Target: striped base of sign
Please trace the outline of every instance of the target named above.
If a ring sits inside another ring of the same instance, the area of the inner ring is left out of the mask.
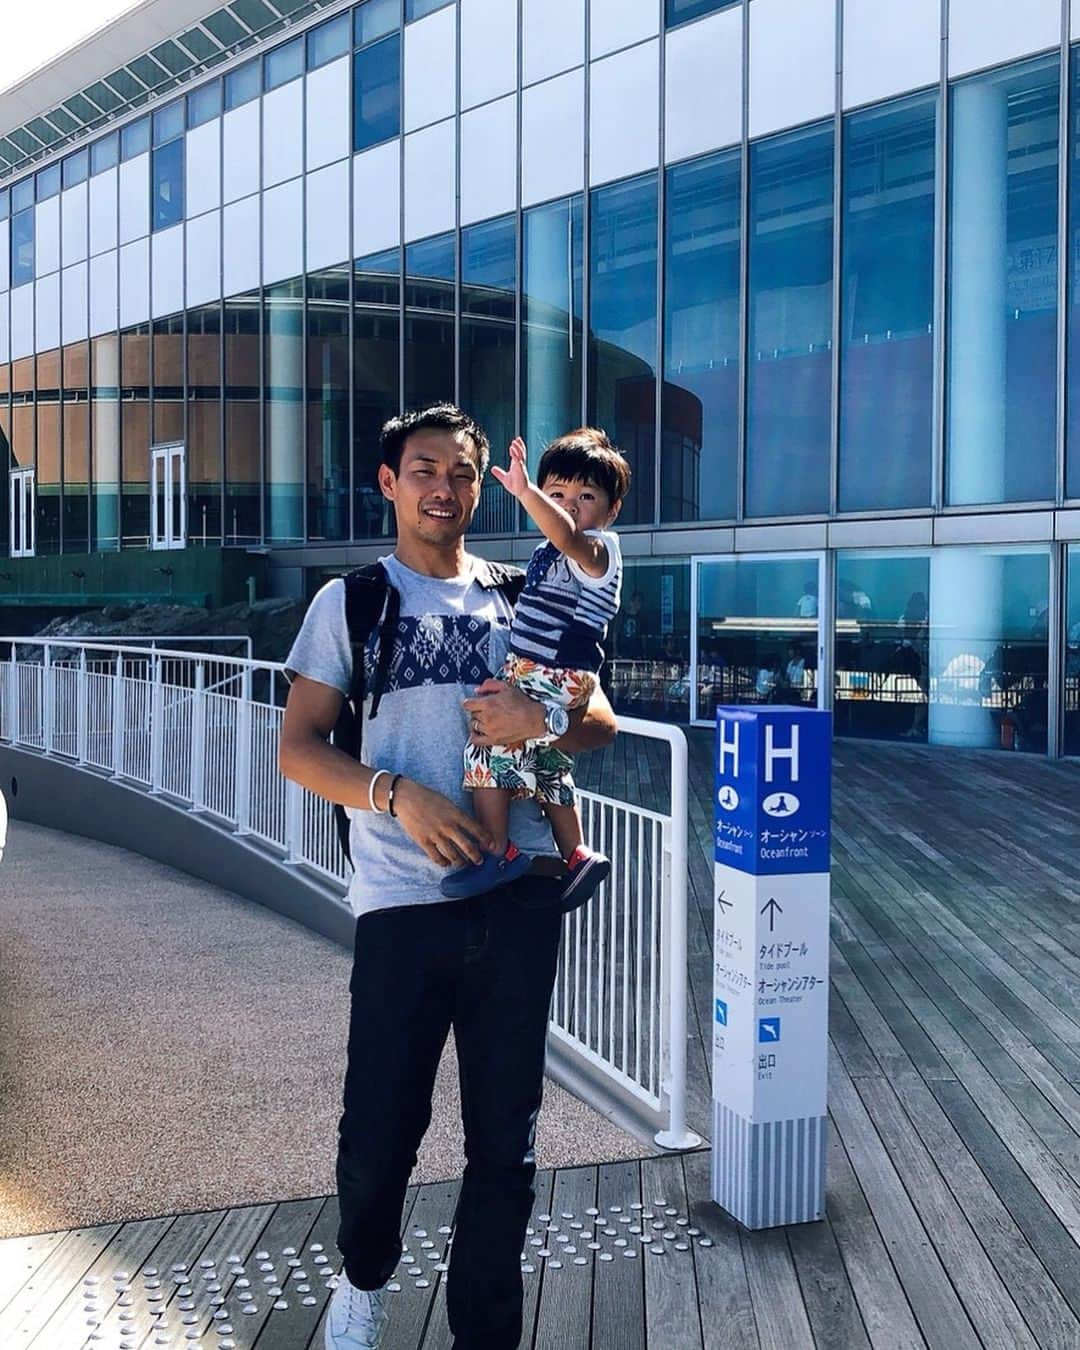
[[[712,1175],[712,1199],[748,1229],[755,1230],[822,1219],[825,1213],[825,1166],[826,1120],[824,1116],[754,1124],[714,1100]]]

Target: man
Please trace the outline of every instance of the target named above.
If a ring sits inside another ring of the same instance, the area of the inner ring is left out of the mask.
[[[374,1350],[388,1318],[381,1291],[401,1257],[400,1214],[406,1185],[430,1117],[435,1072],[451,1025],[459,1058],[466,1159],[446,1292],[455,1350],[514,1350],[521,1334],[520,1253],[533,1196],[535,1123],[541,1100],[546,1029],[561,927],[557,880],[530,875],[489,895],[447,902],[437,884],[445,868],[478,861],[491,842],[470,812],[461,783],[462,752],[469,733],[482,745],[550,737],[543,705],[490,678],[504,658],[512,609],[482,560],[465,552],[464,537],[477,505],[490,447],[480,426],[458,409],[443,404],[387,422],[381,437],[380,489],[394,509],[397,533],[394,554],[382,561],[401,602],[389,672],[376,718],[364,717],[361,763],[327,743],[352,677],[343,580],[331,582],[316,595],[287,663],[293,678],[280,741],[280,771],[319,795],[349,807],[351,854],[356,868],[349,895],[357,919],[348,1053],[337,1167],[344,1267],[326,1325],[327,1350]],[[615,734],[614,717],[599,694],[557,742],[570,753],[606,745]],[[514,804],[513,835],[529,853],[555,856],[551,834],[534,802]]]

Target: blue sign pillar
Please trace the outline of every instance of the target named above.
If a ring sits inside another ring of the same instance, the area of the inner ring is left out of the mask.
[[[826,1120],[831,762],[831,714],[819,710],[773,706],[720,708],[717,714],[715,797],[713,1132],[712,1194],[715,1201],[749,1229],[759,1229],[813,1220],[824,1217]]]

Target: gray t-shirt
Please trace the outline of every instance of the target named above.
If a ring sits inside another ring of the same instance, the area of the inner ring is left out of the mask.
[[[471,811],[471,794],[462,788],[464,746],[468,736],[468,718],[461,705],[483,680],[498,672],[505,658],[513,609],[501,591],[481,585],[476,576],[486,576],[484,560],[468,556],[466,577],[443,580],[416,573],[392,555],[381,560],[402,601],[393,656],[376,718],[369,720],[370,697],[365,700],[361,754],[364,764],[402,774],[448,797],[466,811]],[[446,871],[433,863],[393,817],[349,809],[351,852],[355,867],[348,898],[356,916],[388,907],[444,901],[438,883]],[[335,578],[316,593],[285,664],[289,671],[349,693],[352,665],[345,612],[345,581]],[[528,853],[555,853],[549,826],[534,800],[512,803],[511,834],[517,845]],[[374,670],[375,634],[368,645],[366,670]]]

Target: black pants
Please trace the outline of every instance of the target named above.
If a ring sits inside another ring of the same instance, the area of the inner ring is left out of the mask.
[[[561,927],[558,905],[524,903],[541,883],[526,881],[520,902],[515,887],[465,901],[407,906],[364,915],[357,921],[347,1065],[337,1167],[341,1222],[338,1238],[348,1279],[358,1288],[379,1288],[392,1274],[401,1255],[400,1220],[404,1195],[431,1112],[433,1084],[449,1028],[453,1026],[459,1065],[466,1162],[451,1253],[447,1299],[455,1350],[515,1350],[521,1333],[522,1297],[520,1254],[533,1198],[535,1124],[541,1101],[547,1024]]]

